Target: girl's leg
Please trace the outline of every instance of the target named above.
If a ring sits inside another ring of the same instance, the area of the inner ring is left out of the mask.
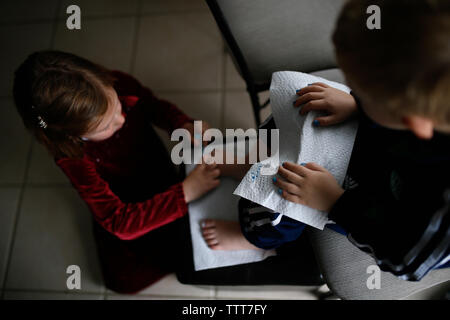
[[[187,220],[186,216],[154,230],[139,238],[134,240],[121,240],[107,231],[95,221],[93,221],[93,230],[104,281],[107,288],[116,292],[129,294],[136,293],[147,287],[160,279],[169,273],[174,272],[180,264],[179,257],[181,252],[180,241],[177,236],[180,236],[183,220]]]

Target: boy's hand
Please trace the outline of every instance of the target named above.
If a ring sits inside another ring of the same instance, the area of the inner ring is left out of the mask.
[[[288,162],[284,162],[279,168],[278,174],[285,179],[274,178],[274,184],[280,188],[279,191],[283,198],[289,201],[305,205],[312,208],[328,212],[330,211],[335,203],[344,191],[339,185],[331,173],[324,168],[314,163],[305,164],[304,166]]]
[[[220,182],[218,178],[220,175],[220,171],[218,168],[217,164],[207,164],[203,163],[198,165],[197,165],[195,169],[188,175],[182,183],[186,203],[192,202],[218,186]]]
[[[191,122],[187,122],[181,127],[189,131],[191,138],[191,140],[194,146],[199,146],[197,145],[203,144],[203,146],[206,146],[208,143],[208,141],[202,141],[202,138],[205,131],[210,128],[209,124],[207,122],[203,121],[202,122],[202,129],[201,136],[195,136],[194,131],[194,124]]]
[[[343,122],[344,121],[357,111],[357,107],[356,102],[352,95],[345,92],[329,86],[321,82],[317,82],[303,88],[296,93],[299,97],[294,104],[295,108],[300,106],[300,114],[304,115],[311,110],[316,110],[327,111],[328,115],[315,118],[314,125],[326,126]]]

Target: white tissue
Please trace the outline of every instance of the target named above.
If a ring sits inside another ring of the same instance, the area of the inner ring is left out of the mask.
[[[343,91],[349,93],[350,89],[344,85],[305,73],[284,71],[273,73],[270,89],[270,99],[274,120],[279,130],[279,161],[274,157],[253,165],[234,192],[234,194],[243,197],[270,209],[304,223],[322,230],[328,222],[327,213],[285,200],[277,193],[278,189],[273,183],[272,179],[274,175],[262,175],[260,171],[263,165],[268,164],[272,167],[276,167],[286,161],[297,163],[303,163],[314,162],[326,168],[336,179],[341,186],[343,183],[352,151],[358,125],[356,120],[348,121],[341,124],[327,127],[314,127],[311,122],[320,114],[316,111],[310,111],[304,116],[299,115],[299,108],[293,107],[293,102],[297,99],[296,91],[314,82],[322,82]]]
[[[245,250],[225,251],[213,250],[208,247],[202,235],[200,223],[204,219],[219,219],[231,221],[238,221],[238,202],[240,197],[233,195],[233,191],[239,183],[231,178],[221,178],[221,182],[219,186],[203,197],[193,202],[188,205],[189,213],[191,237],[193,249],[194,267],[196,271],[208,269],[261,261],[270,256],[276,255],[276,250]],[[189,173],[196,165],[186,165],[186,172]]]

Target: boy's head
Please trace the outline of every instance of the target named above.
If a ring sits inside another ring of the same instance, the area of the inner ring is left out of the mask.
[[[363,109],[373,120],[387,127],[412,130],[419,138],[431,138],[434,129],[450,134],[450,1],[446,0],[350,0],[345,5],[339,17],[333,38],[338,63],[345,75],[348,84],[361,99]],[[367,13],[367,8],[372,5],[377,5],[380,9],[381,29],[368,29],[366,22],[373,12]]]
[[[108,70],[87,60],[72,54],[56,51],[44,51],[31,54],[16,71],[13,90],[15,103],[25,125],[35,136],[38,141],[47,147],[51,154],[57,157],[81,157],[83,153],[83,141],[87,138],[93,140],[102,140],[107,138],[123,119],[117,95],[113,87],[114,80]]]

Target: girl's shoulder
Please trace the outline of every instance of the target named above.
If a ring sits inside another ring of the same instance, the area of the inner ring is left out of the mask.
[[[151,92],[148,88],[144,88],[140,82],[136,78],[129,74],[118,70],[113,70],[111,72],[115,80],[114,83],[114,88],[119,96],[138,96],[142,95],[145,89],[146,93]]]
[[[90,166],[94,164],[94,160],[89,157],[87,153],[84,153],[82,157],[77,158],[67,157],[54,157],[54,162],[60,167],[73,167],[86,166]]]

